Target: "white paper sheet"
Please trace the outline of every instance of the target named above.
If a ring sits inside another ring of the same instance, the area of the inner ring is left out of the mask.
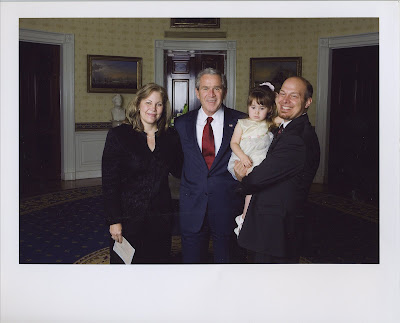
[[[126,264],[131,264],[135,251],[135,250],[129,242],[123,237],[122,243],[115,242],[113,248],[113,249],[119,256],[124,262]]]

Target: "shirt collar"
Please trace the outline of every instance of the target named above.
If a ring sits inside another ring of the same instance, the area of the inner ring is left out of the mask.
[[[223,123],[224,115],[224,109],[222,105],[211,117],[215,120],[212,121],[218,123]],[[205,124],[208,117],[203,110],[202,107],[199,110],[198,117],[198,121]]]
[[[288,120],[290,121],[285,121],[282,123],[280,124],[283,125],[283,129],[284,128],[293,120]],[[301,115],[302,116],[304,115],[307,114],[306,112]]]

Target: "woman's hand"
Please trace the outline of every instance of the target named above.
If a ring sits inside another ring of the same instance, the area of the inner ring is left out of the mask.
[[[122,225],[121,223],[118,223],[110,225],[110,227],[109,231],[111,235],[112,239],[120,243],[122,243]]]

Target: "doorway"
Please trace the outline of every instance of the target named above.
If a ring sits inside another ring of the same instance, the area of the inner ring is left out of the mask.
[[[328,180],[329,140],[330,116],[330,105],[332,69],[331,66],[333,49],[352,48],[379,45],[379,33],[368,33],[366,34],[361,34],[341,36],[319,39],[318,54],[318,67],[317,90],[315,94],[317,111],[316,111],[315,130],[319,139],[321,152],[320,157],[320,164],[313,183],[322,183],[326,184]]]
[[[372,202],[377,202],[379,194],[379,45],[351,48],[333,49],[332,54],[332,74],[331,85],[329,146],[328,179],[329,186],[350,195],[353,199]]]
[[[187,106],[187,111],[193,110],[199,107],[200,103],[195,93],[195,79],[198,73],[202,70],[209,67],[213,68],[225,73],[226,55],[226,51],[196,51],[192,50],[188,51],[181,51],[167,50],[164,52],[165,66],[165,77],[164,81],[171,103],[173,114],[174,117],[181,114],[183,111],[185,106]]]
[[[186,52],[195,51],[193,52],[199,51],[203,53],[210,52],[215,53],[217,50],[226,54],[225,61],[224,71],[227,78],[227,86],[228,84],[227,94],[224,103],[227,107],[235,109],[236,93],[236,41],[214,40],[155,40],[155,83],[162,85],[167,88],[165,76],[166,68],[165,51],[171,50],[172,51],[182,51]]]
[[[60,123],[60,45],[42,44],[20,41],[19,46],[19,149],[20,175],[20,193],[25,193],[33,187],[44,185],[48,182],[61,179],[61,146]]]
[[[61,127],[61,180],[73,180],[76,178],[75,169],[75,127],[74,88],[74,68],[70,68],[75,65],[74,60],[75,55],[74,44],[74,35],[70,34],[58,33],[25,29],[19,29],[19,41],[43,44],[50,44],[60,46],[60,89],[61,95],[60,99],[61,105],[61,113],[60,117]]]

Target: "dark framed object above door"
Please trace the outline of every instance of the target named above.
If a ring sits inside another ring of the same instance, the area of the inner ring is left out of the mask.
[[[220,28],[220,18],[171,18],[171,27],[174,28]]]

